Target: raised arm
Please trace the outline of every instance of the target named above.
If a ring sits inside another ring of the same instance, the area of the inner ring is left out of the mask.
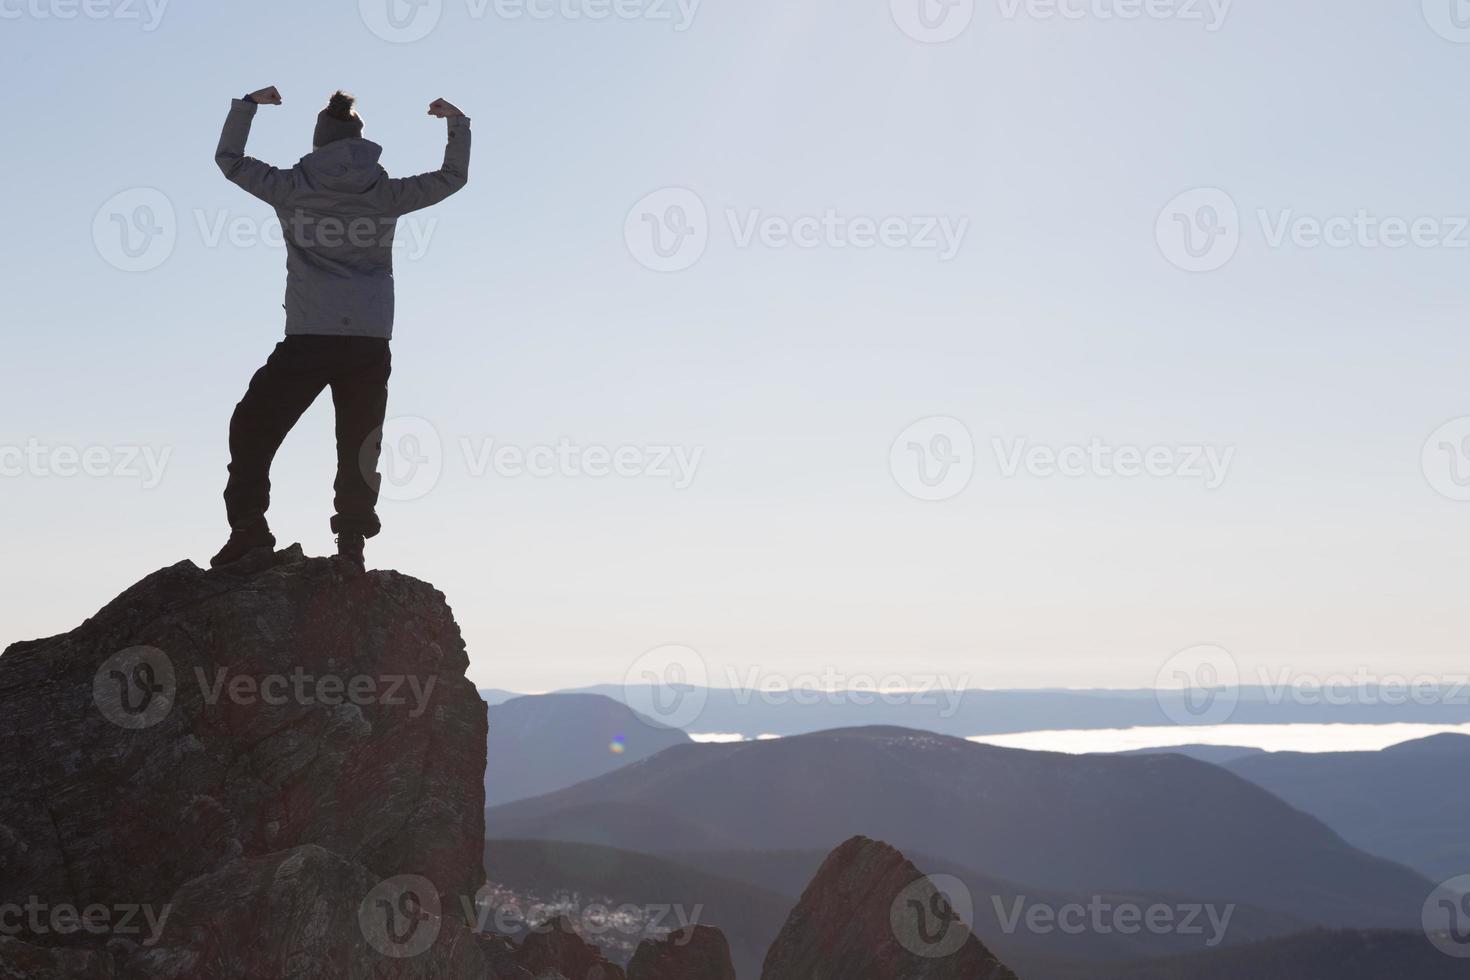
[[[442,168],[436,171],[411,177],[392,179],[389,183],[393,210],[400,215],[436,204],[461,189],[467,183],[471,143],[470,119],[454,106],[442,99],[436,99],[429,107],[429,114],[447,120],[447,143]]]
[[[282,101],[279,93],[273,85],[233,101],[225,122],[214,159],[225,177],[256,197],[273,205],[283,203],[290,188],[290,178],[288,174],[244,153],[253,118],[259,104],[280,105]]]

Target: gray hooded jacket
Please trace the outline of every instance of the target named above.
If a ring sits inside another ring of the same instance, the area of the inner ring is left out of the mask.
[[[407,178],[391,179],[378,162],[382,147],[363,138],[340,139],[303,157],[291,170],[280,170],[244,154],[256,104],[235,99],[227,116],[214,160],[228,179],[274,208],[280,220],[287,251],[286,334],[297,334],[391,338],[394,314],[392,243],[399,216],[433,205],[461,189],[467,182],[470,151],[470,119],[463,117],[448,118],[448,140],[441,170]]]

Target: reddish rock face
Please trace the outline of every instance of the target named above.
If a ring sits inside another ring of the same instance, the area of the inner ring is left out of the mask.
[[[71,633],[44,641],[15,644],[0,659],[0,710],[8,720],[0,736],[0,854],[7,869],[0,898],[35,895],[50,903],[164,903],[187,881],[236,859],[315,844],[356,861],[381,877],[412,873],[430,879],[446,897],[474,894],[480,883],[486,708],[464,675],[469,659],[445,597],[430,586],[392,571],[349,577],[338,563],[289,549],[250,573],[200,570],[187,561],[149,576]]]
[[[646,940],[639,945],[629,964],[627,980],[736,980],[728,943],[719,929],[697,925],[677,931],[663,940]]]
[[[433,903],[451,917],[482,883],[485,706],[464,675],[469,659],[445,597],[426,584],[393,572],[352,575],[333,560],[304,558],[295,547],[245,568],[207,572],[185,562],[145,578],[74,631],[52,639],[13,645],[0,659],[0,870],[0,904],[37,905],[43,916],[0,950],[0,968],[25,976],[70,970],[77,976],[296,976],[310,960],[330,975],[417,976],[409,962],[371,950],[357,918],[359,906],[385,879],[412,879],[412,889],[390,887],[392,901]],[[51,912],[99,909],[95,928],[59,928]],[[487,977],[478,956],[438,956],[439,967]]]
[[[949,895],[912,865],[899,851],[883,843],[856,836],[831,853],[809,885],[766,957],[761,980],[1017,980],[967,928]]]
[[[590,945],[578,936],[567,918],[562,916],[526,937],[516,958],[516,963],[537,978],[550,974],[559,975],[567,980],[625,980],[623,970],[605,959],[597,947]]]

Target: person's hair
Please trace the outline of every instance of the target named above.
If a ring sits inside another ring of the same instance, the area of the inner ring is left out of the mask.
[[[355,103],[355,97],[350,94],[339,89],[330,98],[325,112],[333,118],[349,122],[353,116],[353,110]]]

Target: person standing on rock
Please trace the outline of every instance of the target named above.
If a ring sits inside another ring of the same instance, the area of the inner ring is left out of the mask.
[[[469,118],[441,98],[430,104],[428,114],[448,121],[448,139],[442,169],[412,177],[391,179],[378,161],[383,148],[362,138],[363,125],[352,96],[338,90],[317,118],[312,151],[289,170],[276,169],[243,152],[258,105],[281,105],[281,95],[273,85],[233,101],[214,158],[227,179],[276,209],[287,251],[286,336],[252,379],[231,420],[229,477],[224,495],[231,532],[227,545],[210,561],[213,568],[228,565],[276,545],[265,515],[270,501],[270,466],[286,435],[323,390],[330,386],[336,413],[337,467],[333,527],[340,557],[359,570],[365,569],[364,542],[381,531],[376,511],[380,479],[377,469],[386,410],[394,307],[392,247],[397,218],[447,198],[467,184],[471,137]]]

